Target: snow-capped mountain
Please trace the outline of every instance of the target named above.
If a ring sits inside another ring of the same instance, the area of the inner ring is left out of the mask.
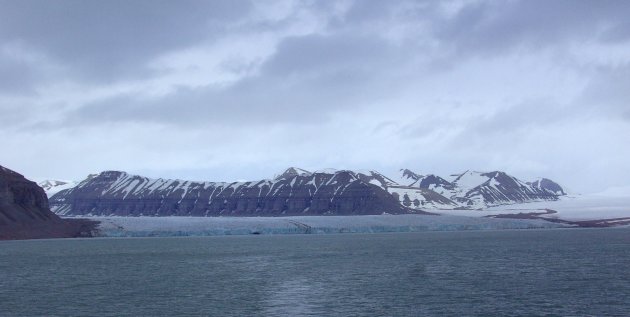
[[[37,183],[39,186],[43,188],[48,197],[52,197],[55,194],[62,190],[68,189],[73,187],[77,185],[78,183],[74,181],[56,180],[44,180]]]
[[[472,171],[451,175],[450,181],[434,174],[422,175],[407,169],[401,169],[398,177],[390,178],[376,171],[357,171],[328,169],[312,172],[292,167],[278,174],[272,179],[244,182],[201,182],[165,179],[153,179],[116,171],[108,171],[92,175],[77,185],[53,183],[51,189],[69,187],[50,197],[51,209],[59,214],[68,215],[184,215],[207,216],[230,215],[327,215],[401,213],[448,209],[475,209],[508,204],[546,200],[556,200],[565,193],[561,186],[548,179],[541,178],[532,182],[524,182],[503,172],[498,171],[485,173]]]
[[[118,215],[125,216],[150,215],[161,216],[174,215],[215,216],[226,215],[237,216],[322,215],[378,214],[387,213],[396,214],[409,212],[386,189],[385,179],[377,173],[364,174],[346,170],[312,173],[291,168],[271,180],[240,182],[200,182],[164,179],[152,179],[117,171],[107,171],[83,181],[73,188],[61,191],[50,198],[51,209],[61,215]]]
[[[453,209],[461,206],[460,205],[438,193],[429,189],[419,187],[401,186],[390,186],[387,191],[397,198],[404,207],[420,210],[431,209]]]
[[[400,168],[399,173],[396,177],[393,178],[398,186],[414,186],[420,178],[424,177],[423,176],[412,171],[408,169],[401,169]]]
[[[290,167],[286,169],[286,170],[274,177],[275,180],[290,178],[296,176],[308,176],[312,175],[312,173],[303,169],[294,167]]]
[[[389,178],[377,172],[371,171],[371,174],[383,184],[388,192],[398,199],[399,203],[408,208],[419,210],[432,209],[452,209],[460,206],[441,194],[427,187],[418,186],[425,176],[416,173],[408,169],[400,169],[397,177]]]
[[[567,194],[562,187],[558,184],[548,179],[544,178],[540,178],[532,182],[527,184],[531,186],[531,187],[539,190],[544,191],[552,195],[562,196]]]
[[[480,208],[499,205],[545,200],[555,200],[559,197],[566,194],[560,185],[548,179],[540,179],[533,182],[525,182],[500,171],[488,172],[466,171],[462,173],[451,175],[450,181],[435,175],[424,176],[414,173],[417,177],[409,186],[428,189],[448,198],[463,207],[474,208]]]

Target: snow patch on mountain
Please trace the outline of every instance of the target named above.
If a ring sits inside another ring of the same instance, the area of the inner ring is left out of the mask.
[[[393,186],[388,188],[388,191],[397,198],[402,205],[408,208],[419,210],[428,210],[451,209],[457,208],[459,205],[451,200],[436,193],[430,190],[422,188],[417,188],[406,186]]]
[[[43,180],[36,183],[43,188],[45,192],[49,198],[55,194],[63,190],[71,188],[77,185],[79,183],[75,181],[61,180]]]
[[[474,171],[467,171],[461,174],[460,174],[451,181],[455,186],[460,194],[465,194],[470,190],[476,187],[481,185],[486,182],[490,179],[485,173]]]

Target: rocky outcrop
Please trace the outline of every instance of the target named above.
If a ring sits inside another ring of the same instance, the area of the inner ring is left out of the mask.
[[[61,219],[49,209],[48,200],[44,190],[35,183],[26,179],[22,175],[4,167],[0,166],[0,239],[56,238],[88,235],[92,228],[92,222],[86,221],[66,221]]]
[[[37,184],[26,179],[20,174],[6,168],[0,166],[0,226],[13,225],[22,225],[34,223],[59,221],[59,217],[50,211],[46,194]]]
[[[83,181],[73,188],[59,192],[50,199],[51,207],[56,213],[64,215],[175,216],[274,216],[297,215],[360,215],[388,213],[393,214],[406,213],[410,210],[399,204],[395,197],[388,193],[384,178],[378,173],[359,173],[345,170],[337,171],[308,172],[292,168],[273,179],[247,182],[198,182],[163,179],[152,179],[117,171],[107,171]]]
[[[536,189],[547,193],[551,195],[554,195],[559,196],[566,195],[566,193],[562,187],[558,184],[553,181],[546,178],[540,178],[533,182],[527,184]]]

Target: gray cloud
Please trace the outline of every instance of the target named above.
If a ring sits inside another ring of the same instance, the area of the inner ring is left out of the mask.
[[[588,109],[592,113],[600,114],[615,117],[621,117],[627,114],[630,110],[630,103],[627,101],[630,100],[630,64],[618,66],[605,66],[597,69],[591,79],[588,86],[584,90],[579,106]]]
[[[178,172],[210,179],[219,174],[222,179],[266,177],[286,164],[308,167],[381,168],[390,173],[401,167],[445,173],[468,169],[504,169],[527,176],[551,176],[581,191],[578,177],[571,171],[589,165],[588,175],[601,187],[625,182],[619,175],[630,173],[620,158],[630,150],[620,145],[629,131],[630,60],[623,52],[630,38],[629,2],[625,1],[351,1],[279,1],[261,2],[239,1],[0,1],[0,147],[13,148],[27,142],[34,144],[19,152],[2,152],[2,163],[37,176],[78,178],[104,167],[181,177]],[[32,160],[36,156],[50,159],[46,164]],[[128,157],[156,158],[149,163]]]
[[[226,25],[231,21],[247,14],[249,5],[248,1],[202,1],[190,0],[174,2],[170,1],[92,1],[64,0],[41,1],[28,0],[24,1],[2,1],[0,13],[0,40],[4,42],[16,42],[45,54],[74,71],[75,75],[85,79],[101,81],[112,81],[123,78],[153,75],[145,66],[147,61],[168,51],[189,46],[204,40],[210,39],[226,31]]]
[[[360,36],[331,36],[309,35],[285,39],[278,47],[278,52],[266,62],[263,68],[264,74],[278,77],[314,73],[336,72],[346,70],[361,72],[376,67],[380,67],[397,52],[388,47],[388,43],[375,36],[368,37]]]
[[[479,51],[489,54],[499,54],[506,50],[517,48],[540,49],[550,45],[556,46],[566,44],[571,41],[585,41],[600,40],[601,34],[622,34],[627,28],[627,13],[630,9],[630,4],[626,1],[572,1],[568,0],[550,1],[533,1],[496,2],[488,1],[469,4],[457,13],[454,18],[446,20],[437,28],[437,35],[442,41],[453,44],[463,54]],[[623,37],[608,35],[609,38],[623,39]]]
[[[277,52],[260,67],[260,74],[242,79],[227,87],[213,85],[194,88],[181,87],[168,95],[157,99],[125,94],[92,103],[78,109],[63,125],[84,124],[107,121],[146,121],[186,126],[238,123],[260,125],[273,124],[277,122],[307,124],[317,123],[328,119],[337,110],[355,107],[375,96],[383,75],[382,69],[395,66],[390,60],[405,55],[389,47],[388,42],[372,37],[330,36],[308,35],[309,36],[287,38],[279,44]]]
[[[0,94],[10,94],[12,95],[17,94],[21,95],[26,94],[30,94],[34,92],[35,84],[36,82],[40,81],[36,72],[28,63],[10,58],[0,55],[0,80]]]
[[[484,120],[480,120],[471,126],[469,129],[483,137],[496,134],[515,133],[526,133],[529,131],[546,128],[546,126],[573,119],[581,113],[576,113],[572,108],[564,105],[559,105],[549,100],[529,100],[529,101],[511,106],[505,109],[501,109]]]

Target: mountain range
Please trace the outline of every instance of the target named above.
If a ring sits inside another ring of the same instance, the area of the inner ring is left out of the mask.
[[[508,204],[557,199],[566,194],[560,185],[548,179],[542,178],[528,182],[520,180],[501,171],[485,172],[468,171],[443,178],[433,174],[423,175],[403,168],[396,177],[390,178],[376,171],[326,170],[312,172],[292,166],[271,179],[241,182],[211,182],[148,178],[119,171],[107,171],[89,176],[74,186],[53,193],[58,188],[69,183],[49,187],[50,208],[59,215],[175,216],[272,216],[295,215],[348,215],[421,213],[444,209],[476,209]],[[49,181],[44,185],[57,183]]]

